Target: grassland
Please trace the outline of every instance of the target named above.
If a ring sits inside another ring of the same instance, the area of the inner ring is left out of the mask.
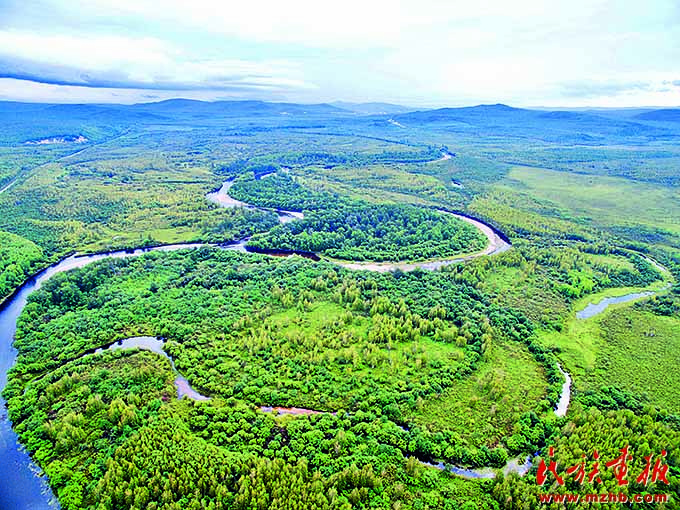
[[[460,191],[452,186],[448,186],[439,177],[418,174],[413,165],[372,165],[364,168],[359,172],[351,168],[343,168],[325,169],[321,168],[307,169],[303,172],[299,172],[301,182],[312,188],[322,186],[326,189],[357,200],[365,200],[377,202],[409,203],[429,206],[447,204],[454,208],[460,208],[464,202]]]
[[[515,167],[508,173],[508,179],[517,183],[513,187],[525,190],[539,199],[545,199],[567,210],[578,219],[592,225],[611,226],[641,226],[671,233],[676,240],[680,233],[680,223],[675,219],[680,218],[680,198],[673,188],[654,184],[631,181],[623,178],[572,174],[550,170],[524,167]]]
[[[428,398],[408,415],[408,420],[415,425],[434,432],[451,429],[467,444],[476,446],[493,445],[505,435],[510,435],[522,414],[531,411],[545,395],[546,384],[544,371],[536,362],[526,348],[519,344],[503,342],[494,346],[483,363],[472,377],[459,381],[440,395]]]
[[[559,349],[561,358],[574,377],[577,393],[598,392],[608,387],[624,391],[639,398],[640,402],[653,405],[676,414],[679,410],[677,394],[680,389],[680,372],[675,353],[680,346],[680,319],[676,316],[662,316],[638,308],[629,302],[612,305],[604,312],[588,319],[580,320],[573,317],[567,319],[561,331],[543,331],[539,333],[540,341],[545,345]],[[574,302],[574,309],[579,309],[589,302],[596,302],[605,297],[622,295],[645,289],[628,289],[619,288],[608,290]],[[658,289],[661,284],[650,286]]]
[[[486,275],[481,285],[484,290],[494,297],[495,301],[501,305],[506,307],[522,309],[524,314],[532,320],[535,324],[549,327],[559,325],[567,312],[568,306],[566,299],[552,288],[550,282],[546,276],[534,271],[529,267],[506,267],[500,266]]]

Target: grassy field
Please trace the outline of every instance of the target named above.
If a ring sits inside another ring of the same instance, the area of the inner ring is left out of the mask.
[[[653,227],[673,233],[677,238],[680,234],[680,197],[675,189],[653,184],[636,182],[622,178],[574,174],[556,171],[525,167],[514,167],[507,176],[513,188],[527,190],[532,196],[547,200],[569,211],[574,215],[596,225],[620,225]]]
[[[419,410],[408,418],[416,425],[434,431],[449,429],[453,430],[467,443],[475,446],[488,445],[495,445],[502,436],[510,432],[522,413],[532,410],[545,394],[546,381],[543,371],[522,344],[502,342],[495,346],[476,374],[457,383],[438,397],[432,397],[425,400]]]
[[[680,410],[677,394],[680,389],[680,363],[676,354],[680,346],[680,319],[676,317],[667,317],[636,309],[629,303],[621,303],[610,307],[604,312],[589,319],[581,320],[570,318],[561,332],[539,332],[541,344],[558,348],[566,369],[572,374],[577,392],[597,391],[605,387],[615,387],[641,397],[644,401],[676,413]],[[614,289],[577,301],[578,307],[588,301],[596,302],[607,295],[621,295],[624,289]]]
[[[545,276],[537,273],[529,267],[505,267],[501,266],[488,273],[480,285],[485,291],[494,296],[494,300],[501,305],[518,309],[522,309],[524,314],[537,324],[549,325],[559,324],[568,311],[568,305],[564,297],[550,288],[550,282]]]
[[[593,254],[583,254],[583,256],[590,265],[604,266],[615,269],[626,269],[631,271],[635,271],[634,265],[627,259],[625,257],[613,255]]]
[[[329,191],[355,199],[381,203],[408,203],[427,206],[445,205],[450,207],[461,208],[465,198],[456,188],[447,185],[435,176],[415,174],[413,168],[403,165],[374,165],[361,168],[336,168],[330,169],[310,168],[297,172],[300,182],[311,189]]]

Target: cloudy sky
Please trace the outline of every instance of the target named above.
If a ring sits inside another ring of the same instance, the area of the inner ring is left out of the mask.
[[[674,0],[347,0],[330,2],[321,0],[0,0],[0,100],[71,102],[136,102],[178,97],[202,99],[256,99],[303,102],[350,101],[385,101],[417,106],[452,106],[501,102],[519,106],[680,106],[680,1]]]

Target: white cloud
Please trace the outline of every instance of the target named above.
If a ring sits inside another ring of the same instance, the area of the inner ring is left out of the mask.
[[[127,66],[131,65],[140,70],[148,66],[156,68],[171,65],[177,52],[166,42],[149,37],[131,38],[116,36],[96,35],[90,36],[50,35],[43,32],[24,32],[8,30],[0,30],[0,55],[45,63],[57,63],[90,70],[106,70],[120,66]]]
[[[675,0],[514,0],[481,0],[474,2],[455,0],[349,0],[331,3],[309,0],[226,2],[222,0],[69,0],[42,0],[46,21],[38,26],[36,10],[16,1],[9,17],[0,5],[0,15],[9,20],[0,32],[0,71],[9,64],[26,75],[53,81],[102,86],[227,90],[236,94],[251,90],[269,99],[274,92],[293,100],[396,100],[411,104],[467,104],[477,102],[509,102],[517,105],[558,104],[604,98],[626,101],[654,99],[666,104],[677,100],[676,87],[660,87],[660,81],[680,78],[680,4]]]
[[[75,85],[103,86],[107,85],[137,88],[143,87],[168,89],[177,88],[233,88],[237,87],[273,90],[297,88],[309,89],[314,87],[299,78],[300,72],[295,64],[282,60],[251,61],[236,59],[195,59],[173,44],[156,38],[112,36],[94,34],[68,35],[59,34],[54,35],[6,30],[0,30],[0,60],[5,68],[0,71],[7,77],[27,77],[45,81]]]
[[[482,0],[475,2],[459,0],[345,0],[341,2],[325,2],[317,0],[251,0],[244,2],[217,0],[164,0],[161,5],[157,0],[71,0],[67,3],[53,0],[54,6],[82,19],[95,18],[100,21],[106,14],[113,19],[147,19],[172,28],[188,28],[250,41],[303,44],[310,47],[321,48],[403,47],[405,43],[439,30],[457,31],[472,25],[491,28],[514,27],[517,36],[522,38],[522,29],[549,31],[556,27],[572,26],[592,22],[592,17],[621,4],[620,0],[513,0]]]
[[[160,101],[165,99],[180,98],[210,101],[217,100],[229,100],[252,99],[257,97],[253,91],[240,91],[226,93],[219,90],[150,90],[118,88],[99,88],[65,85],[56,85],[16,79],[0,78],[0,100],[32,102],[36,101],[54,103],[106,103],[129,104]],[[275,100],[284,100],[283,96],[274,94],[270,97]]]

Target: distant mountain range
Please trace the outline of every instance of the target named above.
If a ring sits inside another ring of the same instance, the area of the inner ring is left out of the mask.
[[[440,122],[456,122],[480,125],[503,122],[511,124],[530,121],[552,121],[572,123],[590,124],[602,122],[604,117],[594,112],[562,110],[540,110],[517,108],[502,104],[493,104],[454,108],[445,108],[417,111],[401,114],[393,117],[401,122],[431,123]]]
[[[398,120],[422,123],[459,121],[464,122],[498,121],[540,119],[580,122],[589,122],[594,118],[617,117],[647,121],[680,121],[680,109],[636,109],[609,110],[561,109],[556,110],[515,108],[504,104],[481,105],[468,107],[431,109],[420,110],[399,105],[378,102],[364,103],[341,102],[313,104],[277,103],[251,100],[209,102],[185,99],[171,99],[164,101],[129,105],[115,104],[65,104],[0,102],[0,115],[7,116],[41,113],[56,117],[94,118],[119,117],[154,120],[165,118],[188,117],[198,118],[218,115],[231,117],[273,115],[290,116],[321,115],[346,115],[351,113],[376,116],[389,115]]]
[[[678,139],[678,131],[650,121],[673,120],[673,113],[680,110],[663,110],[649,111],[633,116],[614,115],[610,112],[557,110],[553,111],[517,108],[501,104],[457,108],[445,108],[412,112],[396,115],[392,118],[403,126],[428,125],[435,129],[466,133],[482,132],[511,137],[518,136],[534,137],[548,142],[553,141],[591,144],[606,143],[626,138],[627,140]]]
[[[313,104],[275,103],[260,101],[227,101],[207,102],[184,99],[173,99],[159,102],[128,105],[106,104],[43,104],[0,102],[0,122],[5,128],[5,135],[0,137],[0,143],[18,143],[60,135],[82,135],[93,141],[133,126],[179,124],[198,126],[233,126],[266,128],[289,127],[293,128],[328,127],[356,130],[372,135],[382,135],[387,122],[398,126],[405,135],[411,127],[421,127],[437,131],[458,132],[469,135],[483,132],[505,137],[530,137],[553,141],[594,144],[626,139],[677,139],[680,133],[672,123],[680,123],[680,109],[598,110],[550,110],[517,108],[502,104],[480,105],[471,107],[418,110],[387,103],[350,103],[344,102]],[[256,125],[249,119],[258,119]]]
[[[409,112],[417,110],[417,108],[411,108],[394,104],[377,102],[361,103],[355,103],[349,102],[337,101],[330,104],[342,109],[364,115],[391,115]]]
[[[13,114],[42,113],[57,117],[66,115],[79,118],[91,118],[112,116],[154,119],[184,117],[196,117],[220,115],[233,116],[272,115],[320,115],[349,114],[346,110],[327,104],[272,103],[261,101],[226,101],[208,102],[184,99],[173,99],[154,103],[142,103],[130,105],[114,104],[63,104],[0,102],[0,115]]]
[[[251,100],[237,101],[225,101],[207,102],[183,99],[172,99],[160,102],[136,104],[129,107],[136,110],[159,114],[174,115],[178,114],[189,115],[224,115],[233,116],[256,115],[328,115],[348,113],[344,110],[332,105],[323,103],[317,104],[275,103]]]
[[[673,122],[680,122],[680,109],[659,109],[642,113],[635,116],[636,119],[648,121]]]

